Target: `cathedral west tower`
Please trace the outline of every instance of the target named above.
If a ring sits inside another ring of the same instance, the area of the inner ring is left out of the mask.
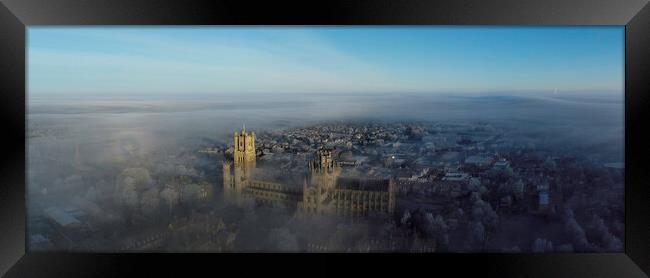
[[[245,128],[242,128],[241,132],[234,132],[233,137],[233,153],[232,176],[231,173],[231,163],[227,162],[224,162],[223,167],[224,191],[226,196],[235,197],[241,195],[242,191],[256,166],[255,132],[246,132]]]

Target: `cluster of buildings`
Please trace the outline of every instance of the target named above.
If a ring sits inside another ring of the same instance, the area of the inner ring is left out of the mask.
[[[305,173],[302,181],[297,179],[287,182],[260,179],[256,173],[256,160],[255,133],[242,130],[233,134],[234,147],[233,163],[223,162],[223,175],[224,195],[226,200],[236,203],[241,203],[242,199],[251,198],[261,202],[280,203],[297,209],[298,213],[309,214],[324,214],[339,215],[345,217],[363,216],[373,214],[382,214],[393,215],[395,208],[395,181],[391,178],[378,179],[342,175],[342,170],[339,162],[335,160],[331,149],[322,148],[317,151],[313,160],[308,163],[309,172]]]
[[[408,199],[411,193],[416,192],[430,196],[428,203],[439,203],[435,196],[458,197],[467,194],[470,182],[481,184],[491,192],[486,199],[494,208],[505,211],[525,211],[531,214],[547,215],[556,213],[565,198],[563,186],[553,180],[557,170],[542,166],[553,162],[522,159],[530,144],[523,146],[488,124],[458,125],[422,125],[415,123],[399,123],[387,124],[371,123],[361,124],[337,123],[265,133],[258,140],[253,132],[234,133],[235,146],[227,152],[233,153],[234,163],[224,163],[224,192],[228,195],[250,195],[263,202],[280,202],[289,203],[299,211],[320,214],[331,213],[345,215],[361,215],[373,212],[394,213],[398,199]],[[282,181],[261,178],[255,163],[259,161],[276,166],[262,171],[277,171],[286,179]],[[496,189],[505,185],[509,188],[505,194]],[[303,173],[287,182],[287,176]]]
[[[444,190],[451,191],[453,196],[461,195],[463,187],[472,179],[489,181],[496,174],[514,175],[512,161],[505,158],[503,148],[509,143],[489,125],[463,126],[427,126],[415,124],[378,124],[370,123],[365,125],[341,124],[317,125],[312,127],[286,130],[279,133],[265,133],[257,147],[255,132],[234,133],[234,147],[225,152],[233,154],[233,163],[227,162],[223,164],[224,193],[231,199],[245,195],[252,196],[263,202],[282,202],[291,204],[303,212],[319,213],[362,214],[375,211],[394,212],[396,198],[408,192],[430,192]],[[553,212],[555,204],[561,202],[561,195],[540,179],[522,181],[528,184],[526,200],[536,204],[528,209],[536,213]],[[516,200],[514,196],[502,196],[493,202],[495,206],[510,208]],[[270,179],[260,173],[275,171],[280,173],[284,180]],[[275,166],[261,171],[255,167],[258,159]],[[286,178],[302,172],[293,179]],[[533,178],[540,175],[525,175]]]
[[[264,133],[258,137],[254,132],[243,129],[233,134],[232,146],[203,149],[200,153],[233,155],[221,164],[224,200],[237,205],[247,205],[251,201],[264,204],[280,204],[293,210],[298,218],[313,215],[332,215],[354,220],[369,216],[388,216],[388,220],[404,211],[419,209],[441,215],[447,226],[452,227],[484,220],[470,219],[479,202],[471,201],[473,193],[501,215],[508,213],[544,216],[557,214],[572,194],[591,211],[598,212],[615,209],[623,211],[623,207],[613,207],[622,196],[623,181],[615,180],[609,188],[594,186],[603,182],[596,168],[564,157],[556,157],[517,143],[489,125],[456,125],[382,124],[369,123],[365,124],[331,124]],[[133,237],[117,243],[93,242],[97,232],[88,216],[89,208],[51,206],[44,209],[39,221],[45,226],[57,227],[53,236],[39,233],[29,237],[32,250],[48,250],[57,242],[82,250],[103,250],[95,247],[110,244],[121,251],[140,250],[234,251],[239,230],[236,223],[226,225],[221,218],[201,212],[152,230],[133,233]],[[161,200],[155,203],[173,206],[198,202],[204,204],[213,199],[214,185],[207,182],[201,171],[165,160],[170,163],[154,165],[153,170],[161,187],[157,189]],[[432,252],[437,249],[436,240],[428,237],[395,234],[392,238],[375,237],[365,238],[348,247],[349,251],[391,251]],[[305,246],[309,252],[341,251],[329,241],[308,241]],[[614,177],[623,176],[624,165],[608,164],[602,167]],[[594,194],[593,188],[605,193]],[[576,164],[576,173],[569,171]],[[197,158],[192,156],[188,165]],[[137,193],[143,197],[147,191]],[[77,238],[89,238],[83,242]],[[206,171],[218,176],[213,170]],[[72,163],[77,168],[81,163]]]

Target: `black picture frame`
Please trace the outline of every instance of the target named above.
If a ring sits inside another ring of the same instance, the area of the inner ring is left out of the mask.
[[[2,0],[0,6],[0,100],[2,118],[3,156],[0,173],[0,275],[7,277],[115,277],[143,275],[186,276],[199,271],[211,276],[259,273],[265,275],[311,275],[315,274],[344,275],[355,273],[363,275],[450,275],[462,277],[472,275],[503,277],[646,277],[650,270],[650,171],[648,164],[650,139],[646,133],[644,119],[649,118],[646,108],[650,103],[650,6],[647,0],[620,1],[614,0],[566,0],[534,1],[530,0],[486,1],[471,0],[443,1],[305,1],[301,2],[193,1],[57,0]],[[625,252],[610,254],[295,254],[112,254],[26,253],[25,216],[25,110],[26,80],[25,51],[26,27],[37,25],[158,25],[162,24],[197,25],[229,24],[242,25],[271,25],[426,24],[459,25],[625,25],[625,141],[626,187]]]

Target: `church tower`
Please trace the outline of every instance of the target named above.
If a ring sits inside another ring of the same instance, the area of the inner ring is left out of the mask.
[[[241,132],[242,133],[235,132],[233,136],[234,148],[234,161],[235,167],[254,168],[256,160],[255,137],[255,132],[246,132],[244,127]]]
[[[251,175],[256,166],[255,133],[253,132],[246,132],[245,128],[242,128],[241,133],[237,132],[233,133],[233,149],[234,147],[233,157],[234,163],[224,162],[223,165],[223,176],[224,196],[237,202]]]
[[[315,157],[309,164],[309,181],[305,179],[303,187],[303,199],[300,205],[299,205],[304,212],[320,214],[324,212],[328,209],[328,197],[330,200],[333,196],[337,179],[341,171],[339,164],[333,158],[332,151],[331,149],[321,148],[315,153]]]
[[[315,185],[319,185],[327,189],[333,188],[335,184],[337,178],[341,172],[340,164],[333,159],[332,150],[325,148],[320,148],[315,155],[315,158],[309,165],[311,177],[311,183]]]

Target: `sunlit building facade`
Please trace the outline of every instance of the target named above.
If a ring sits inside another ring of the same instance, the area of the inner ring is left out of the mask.
[[[383,179],[367,179],[355,177],[341,177],[341,166],[333,157],[332,150],[323,148],[317,151],[314,158],[309,164],[309,171],[303,180],[302,187],[292,184],[256,179],[252,174],[256,167],[255,136],[254,132],[246,132],[243,128],[241,133],[235,132],[233,137],[234,149],[233,157],[234,163],[226,161],[223,165],[224,198],[231,203],[240,204],[247,199],[269,204],[280,203],[296,208],[300,214],[320,214],[337,215],[345,217],[358,217],[379,214],[393,215],[395,208],[396,185],[393,178]]]

